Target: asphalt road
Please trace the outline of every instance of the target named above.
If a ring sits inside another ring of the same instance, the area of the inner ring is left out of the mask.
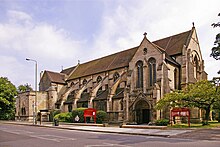
[[[0,124],[0,147],[178,147],[209,147],[220,147],[220,140],[202,140],[186,138],[187,139],[179,138],[169,138],[148,136],[128,135],[115,134],[101,133],[85,131],[66,130],[53,128],[49,128],[29,126],[12,125]]]

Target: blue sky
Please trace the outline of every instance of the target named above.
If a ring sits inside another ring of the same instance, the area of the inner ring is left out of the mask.
[[[158,1],[152,0],[140,0],[136,1],[132,0],[0,0],[0,76],[7,77],[17,86],[21,84],[29,83],[34,89],[34,63],[25,61],[27,57],[38,61],[38,74],[44,70],[49,70],[59,72],[62,68],[67,68],[76,65],[79,59],[81,63],[139,45],[143,38],[143,33],[148,32],[147,38],[151,41],[186,31],[190,30],[192,26],[192,22],[195,22],[195,25],[199,39],[205,65],[205,69],[208,73],[211,80],[213,76],[218,76],[217,72],[220,67],[219,61],[215,60],[209,56],[216,34],[220,32],[220,28],[213,29],[210,25],[214,22],[220,21],[220,18],[216,15],[220,12],[219,8],[220,4],[219,0],[206,1],[196,0],[186,0],[182,1],[168,0],[162,0]]]

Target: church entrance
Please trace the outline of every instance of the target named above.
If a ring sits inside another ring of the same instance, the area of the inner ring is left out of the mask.
[[[150,122],[150,108],[149,104],[145,101],[144,100],[140,100],[140,101],[136,103],[135,108],[135,116],[137,124],[143,124],[147,123],[146,124]]]

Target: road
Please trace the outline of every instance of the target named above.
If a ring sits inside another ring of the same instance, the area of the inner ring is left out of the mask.
[[[0,124],[0,147],[178,147],[187,147],[185,146],[191,147],[195,146],[196,147],[220,147],[220,140],[203,140],[193,139],[185,138],[187,139],[179,138],[170,138],[147,136],[131,135],[113,134],[93,132],[85,131],[67,130],[52,128],[39,127],[31,126],[27,126]]]

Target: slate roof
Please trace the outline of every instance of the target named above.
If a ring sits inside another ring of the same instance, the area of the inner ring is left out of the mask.
[[[90,96],[90,94],[86,92],[84,92],[82,93],[80,99],[76,102],[87,102],[89,100]]]
[[[159,46],[165,50],[167,54],[171,56],[173,55],[180,54],[182,53],[182,49],[185,44],[187,46],[188,44],[187,43],[190,36],[191,38],[191,34],[192,30],[190,30],[179,34],[178,34],[164,38],[153,42],[155,44]]]
[[[138,48],[139,47],[135,47],[130,49],[129,49],[107,56],[91,61],[84,63],[79,65],[68,79],[69,80],[81,77],[98,73],[115,69],[128,66],[129,64],[129,63],[136,52]]]
[[[61,71],[60,73],[66,74],[67,75],[71,74],[71,72],[77,67],[75,66],[68,68]]]
[[[114,96],[112,97],[113,99],[122,98],[124,97],[124,88],[117,88]]]
[[[107,100],[108,95],[109,91],[109,89],[106,90],[98,91],[97,95],[94,99],[94,101],[103,100]]]
[[[51,82],[56,83],[65,84],[65,75],[61,73],[54,72],[50,71],[45,71],[45,75],[46,73],[48,77]]]
[[[77,78],[95,74],[119,68],[128,66],[132,58],[136,52],[139,46],[126,50],[107,56],[97,59],[69,68],[62,71],[60,72],[69,75],[68,80],[76,79]],[[180,65],[171,57],[171,56],[179,54],[182,54],[182,50],[184,45],[188,46],[188,40],[190,39],[192,32],[194,28],[190,30],[182,33],[171,36],[152,42],[160,51],[165,52],[166,58],[166,60],[178,66]],[[74,70],[75,70],[72,74],[70,73]]]

